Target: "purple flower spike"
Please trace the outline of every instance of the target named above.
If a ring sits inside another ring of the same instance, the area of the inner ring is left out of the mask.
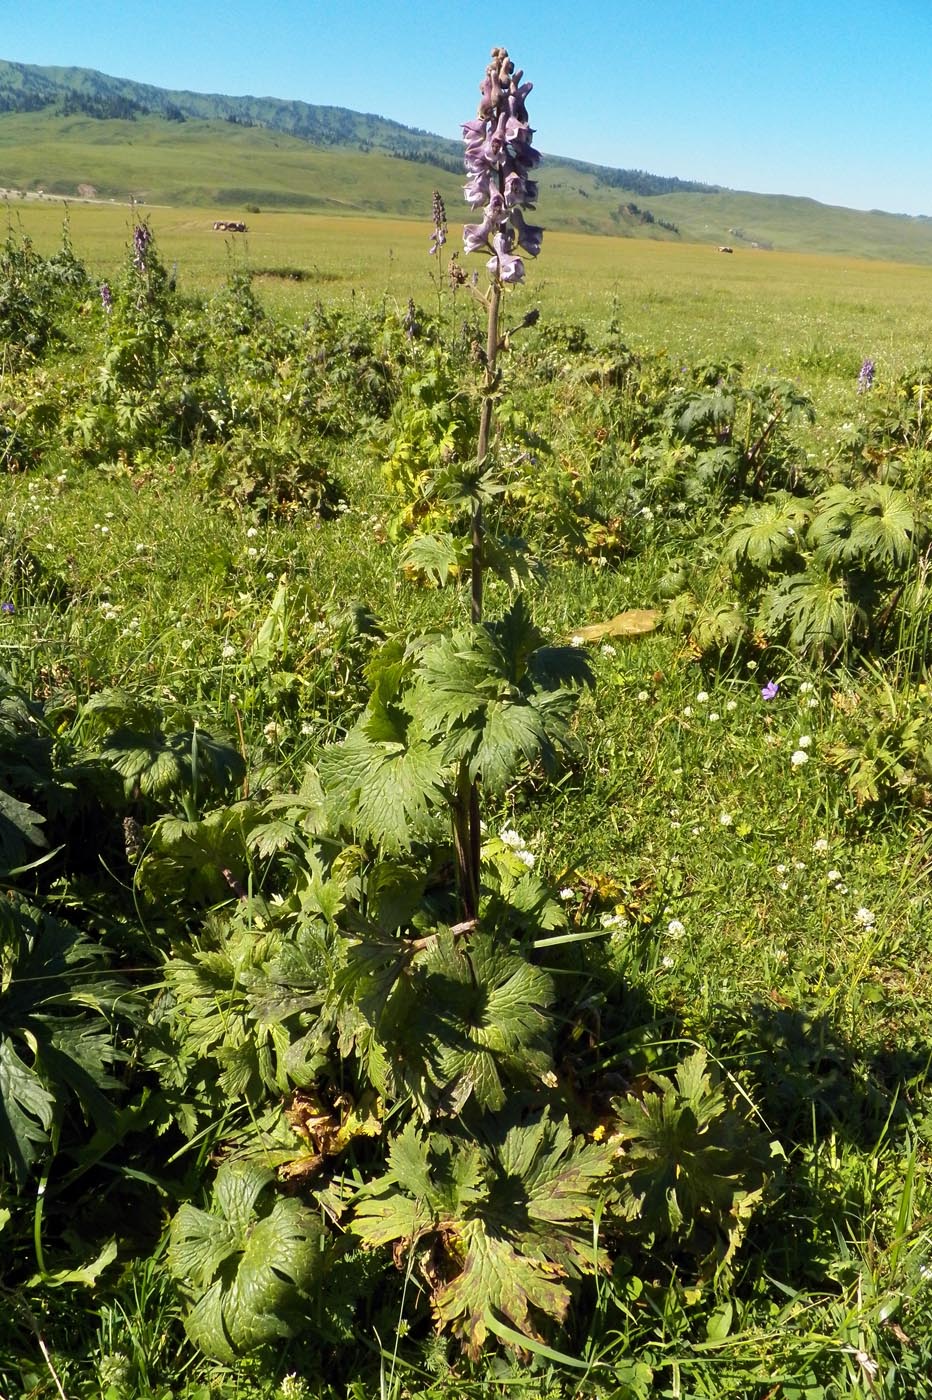
[[[768,701],[775,699],[779,691],[779,685],[776,681],[770,680],[761,689],[761,696],[763,700]]]
[[[146,223],[135,225],[133,233],[133,262],[139,274],[145,274],[148,267],[148,252],[152,239],[152,234]]]
[[[105,313],[109,314],[112,310],[113,304],[113,296],[111,288],[107,282],[103,282],[100,286],[99,292],[103,309]]]
[[[447,241],[447,218],[443,199],[439,191],[434,189],[432,199],[432,215],[434,227],[429,252],[434,255]]]
[[[872,358],[868,358],[863,361],[859,374],[857,384],[857,392],[862,393],[868,391],[872,387],[875,373],[875,364]]]
[[[475,209],[482,209],[482,221],[464,226],[464,251],[491,253],[486,267],[500,284],[516,284],[524,279],[524,262],[513,250],[519,247],[532,258],[539,255],[544,229],[525,222],[521,210],[534,208],[539,188],[528,176],[528,172],[539,163],[540,155],[531,144],[533,129],[529,126],[525,100],[533,85],[522,82],[523,74],[516,70],[505,48],[494,48],[480,90],[481,97],[477,118],[462,124],[465,147],[464,162],[468,177],[464,190],[465,200]]]

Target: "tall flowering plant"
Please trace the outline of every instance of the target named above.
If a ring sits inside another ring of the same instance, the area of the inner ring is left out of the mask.
[[[531,143],[534,132],[528,122],[526,99],[533,87],[514,66],[506,48],[494,47],[480,87],[480,100],[476,118],[463,124],[467,178],[463,195],[474,209],[483,209],[481,222],[465,224],[463,236],[465,253],[488,252],[487,269],[492,277],[486,298],[488,314],[483,397],[477,452],[480,470],[488,456],[500,340],[499,322],[502,288],[524,281],[525,264],[517,249],[535,258],[540,251],[544,229],[525,221],[523,210],[535,208],[539,187],[528,175],[540,162],[540,154]],[[472,514],[471,609],[473,623],[482,620],[482,593],[483,522],[481,503],[477,501]]]
[[[539,152],[534,148],[525,100],[533,87],[515,67],[505,47],[494,47],[480,87],[480,99],[476,118],[463,124],[467,179],[463,194],[472,208],[482,210],[481,221],[463,226],[464,253],[486,252],[490,284],[486,295],[487,329],[484,378],[477,448],[477,467],[481,476],[488,459],[495,391],[498,383],[497,361],[501,345],[499,318],[503,288],[523,281],[526,270],[518,249],[533,257],[540,253],[543,229],[527,223],[522,210],[535,208],[538,187],[528,174],[540,161]],[[478,909],[481,833],[478,777],[462,765],[453,811],[454,840],[459,885],[466,915],[474,918]],[[472,623],[480,624],[483,612],[484,524],[481,498],[477,493],[472,506],[470,587]]]

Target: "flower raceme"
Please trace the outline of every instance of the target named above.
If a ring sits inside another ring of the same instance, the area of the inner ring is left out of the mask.
[[[533,85],[522,82],[523,72],[516,70],[505,48],[494,48],[482,83],[477,118],[463,124],[467,181],[464,190],[466,201],[475,209],[482,209],[482,221],[464,226],[464,248],[466,252],[489,251],[492,255],[487,262],[488,271],[503,284],[520,283],[524,277],[524,263],[516,248],[533,257],[540,253],[543,229],[525,221],[522,209],[534,209],[539,187],[527,175],[539,162],[540,154],[531,144],[533,130],[529,127],[525,100]]]

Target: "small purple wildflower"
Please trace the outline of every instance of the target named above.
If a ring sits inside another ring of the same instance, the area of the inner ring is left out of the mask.
[[[464,188],[465,199],[474,209],[482,209],[482,222],[464,225],[464,248],[466,252],[486,251],[492,254],[487,263],[488,271],[504,285],[523,281],[524,260],[514,252],[518,248],[534,258],[540,252],[543,229],[525,222],[521,209],[534,209],[538,193],[538,184],[528,178],[528,172],[539,163],[540,154],[531,144],[533,131],[528,124],[525,100],[533,85],[522,82],[523,72],[516,70],[505,48],[495,47],[480,89],[481,98],[476,119],[463,124],[466,170],[469,178]]]
[[[105,313],[109,315],[111,313],[113,305],[113,295],[109,283],[103,282],[100,286],[99,292],[102,306]]]
[[[873,384],[875,373],[875,361],[871,358],[866,358],[863,362],[859,374],[857,384],[857,390],[859,394],[870,390]]]
[[[434,189],[432,197],[432,214],[434,229],[431,239],[431,243],[429,251],[432,256],[447,242],[447,219],[444,202],[439,191]]]
[[[5,601],[0,604],[0,614],[11,615],[15,613],[16,609],[14,603],[11,601]]]
[[[763,700],[768,701],[775,699],[779,691],[779,685],[776,681],[770,680],[761,688],[761,696]]]

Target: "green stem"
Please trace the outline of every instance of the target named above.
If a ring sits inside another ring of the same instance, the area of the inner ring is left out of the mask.
[[[479,847],[476,839],[479,833],[477,785],[470,779],[467,764],[462,761],[457,776],[456,789],[451,806],[456,874],[462,920],[466,922],[477,919],[479,891]]]
[[[499,312],[502,288],[496,278],[490,289],[488,312],[485,374],[477,450],[478,466],[482,469],[488,454],[493,412],[493,397],[497,374],[497,360],[499,340]],[[471,544],[471,614],[473,623],[481,623],[483,607],[483,558],[484,524],[481,503],[477,500],[473,505]]]

